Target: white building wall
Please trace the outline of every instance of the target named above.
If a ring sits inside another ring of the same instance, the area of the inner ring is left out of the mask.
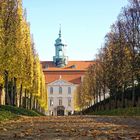
[[[65,109],[64,112],[65,115],[68,115],[68,111],[69,112],[73,113],[74,111],[74,95],[76,87],[77,86],[73,84],[63,80],[59,79],[59,80],[53,82],[47,85],[48,95],[48,113],[46,114],[51,115],[57,115],[57,107],[60,106],[61,106],[60,104],[59,106],[59,99],[63,99],[62,100],[62,107],[63,105]],[[68,106],[68,100],[71,99],[71,104],[72,105]],[[59,87],[62,87],[62,93],[59,93]],[[68,88],[70,87],[71,89],[71,93],[68,93]],[[53,105],[51,106],[50,104],[50,100],[53,100]],[[53,88],[53,93],[50,93],[50,88]]]

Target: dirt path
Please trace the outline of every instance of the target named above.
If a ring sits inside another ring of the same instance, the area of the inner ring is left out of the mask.
[[[111,117],[89,116],[69,116],[67,117],[33,117],[35,118],[24,117],[13,121],[0,123],[0,140],[122,140],[120,139],[127,140],[140,140],[140,118],[118,117]]]

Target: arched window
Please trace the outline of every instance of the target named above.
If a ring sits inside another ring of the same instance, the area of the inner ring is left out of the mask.
[[[71,94],[71,87],[68,87],[68,94]]]
[[[59,94],[62,94],[62,87],[59,87]]]
[[[50,87],[50,94],[53,94],[53,87]]]

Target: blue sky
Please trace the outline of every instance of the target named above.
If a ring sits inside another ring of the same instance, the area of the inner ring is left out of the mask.
[[[55,48],[54,46],[55,40],[58,36],[59,24],[61,24],[62,28],[62,35],[67,45],[67,54],[70,60],[91,60],[95,58],[95,54],[97,54],[98,50],[104,42],[104,37],[107,32],[109,32],[111,24],[115,22],[119,13],[120,13],[122,7],[126,6],[129,2],[126,0],[23,0],[23,5],[25,9],[26,7],[27,13],[27,18],[31,25],[31,33],[33,34],[35,43],[36,45],[36,49],[38,53],[41,60],[51,60],[55,53]]]

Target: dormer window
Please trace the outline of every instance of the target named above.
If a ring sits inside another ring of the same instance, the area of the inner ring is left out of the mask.
[[[71,67],[72,69],[76,68],[76,65],[72,65]]]

